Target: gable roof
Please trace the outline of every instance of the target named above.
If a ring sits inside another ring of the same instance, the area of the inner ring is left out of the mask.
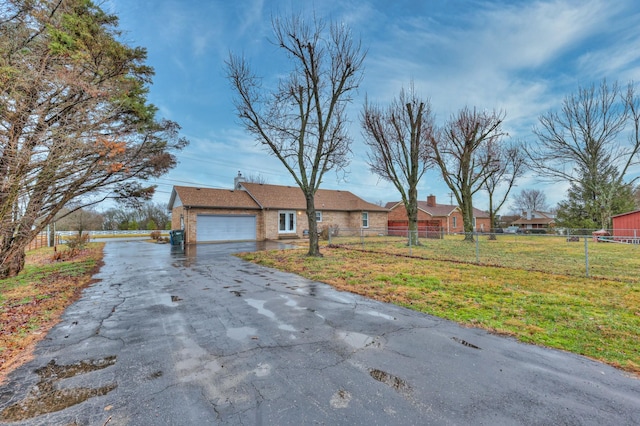
[[[242,182],[241,185],[247,192],[262,208],[269,209],[287,209],[306,210],[306,201],[302,191],[299,187],[273,185],[256,183]],[[318,189],[314,198],[316,210],[335,211],[381,211],[386,212],[388,209],[363,200],[352,193],[348,191]]]
[[[168,206],[170,211],[179,199],[180,204],[186,207],[226,208],[261,209],[258,204],[246,191],[238,190],[203,188],[180,186],[174,186]]]
[[[178,204],[188,207],[230,209],[285,209],[306,210],[306,201],[302,191],[299,187],[273,185],[242,182],[240,190],[189,187],[185,186],[174,186],[172,192],[168,206],[169,211]],[[348,191],[319,189],[315,196],[315,206],[317,210],[334,211],[375,211],[388,212],[386,208],[365,201]]]
[[[458,206],[454,205],[437,204],[434,206],[430,206],[427,201],[418,201],[418,209],[423,211],[433,217],[446,217],[452,214],[455,210],[459,210]],[[474,208],[474,216],[477,218],[487,218],[490,216],[487,212]],[[386,204],[387,209],[392,209],[398,206],[405,207],[401,200],[398,202],[390,202]]]
[[[453,205],[437,204],[434,206],[429,206],[427,201],[418,201],[418,208],[431,215],[431,216],[438,217],[448,216],[456,210],[459,206]],[[474,213],[482,212],[477,209],[474,209]],[[476,213],[476,218],[478,216]]]

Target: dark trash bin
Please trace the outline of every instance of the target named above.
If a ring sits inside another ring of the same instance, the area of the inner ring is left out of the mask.
[[[171,245],[181,245],[184,241],[184,230],[171,230],[169,233],[170,237],[170,241]]]

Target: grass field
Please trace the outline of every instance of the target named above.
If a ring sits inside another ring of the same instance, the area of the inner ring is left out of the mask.
[[[27,354],[36,342],[44,337],[47,330],[53,326],[66,307],[78,298],[83,288],[90,284],[92,276],[101,263],[103,243],[93,243],[74,257],[66,261],[53,261],[53,248],[43,248],[27,252],[26,267],[17,277],[0,280],[0,382],[9,370],[28,360]],[[68,250],[64,246],[59,246],[57,251]]]
[[[587,238],[586,247],[584,237],[578,241],[568,242],[566,237],[542,235],[519,235],[499,234],[495,240],[490,240],[488,236],[482,235],[474,242],[463,241],[463,235],[448,235],[441,239],[431,239],[421,238],[419,246],[407,247],[407,239],[402,237],[372,236],[362,238],[345,236],[332,237],[331,243],[371,251],[415,256],[427,259],[452,261],[560,274],[564,275],[587,276],[610,279],[636,282],[640,283],[640,245],[631,245],[614,243],[594,242],[591,238]]]
[[[602,259],[602,273],[616,279],[586,278],[578,272],[574,275],[572,262],[581,263],[576,245],[584,250],[584,244],[564,244],[554,249],[550,240],[536,239],[526,244],[514,244],[505,239],[483,244],[491,244],[491,256],[509,267],[486,266],[462,262],[470,256],[461,250],[473,249],[475,263],[475,245],[454,240],[427,240],[423,247],[413,247],[412,255],[428,255],[430,259],[403,256],[409,252],[404,242],[382,242],[380,248],[368,240],[365,247],[376,251],[363,251],[362,244],[322,247],[322,258],[306,257],[306,249],[242,254],[244,259],[301,275],[310,279],[325,282],[337,288],[452,320],[464,325],[484,328],[496,333],[513,336],[524,342],[566,350],[602,361],[635,374],[640,374],[640,285],[638,281],[638,251],[632,247],[599,243],[598,254]],[[435,257],[456,257],[455,261],[434,260]]]

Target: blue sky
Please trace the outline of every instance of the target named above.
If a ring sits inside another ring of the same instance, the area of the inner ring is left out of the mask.
[[[148,48],[148,64],[155,68],[156,75],[148,99],[159,108],[159,116],[177,121],[191,144],[178,155],[180,165],[159,180],[155,202],[168,203],[172,184],[230,188],[238,171],[246,175],[260,175],[271,184],[296,185],[281,164],[255,143],[235,118],[232,90],[225,76],[224,62],[230,52],[243,54],[266,80],[274,83],[286,62],[281,52],[268,40],[272,39],[271,16],[303,12],[348,25],[367,50],[363,82],[349,112],[353,155],[346,180],[329,171],[324,180],[322,188],[348,190],[371,202],[399,200],[397,189],[370,173],[358,118],[365,98],[384,106],[413,82],[419,96],[430,99],[438,123],[442,123],[464,106],[506,111],[505,127],[511,136],[535,141],[531,130],[541,114],[560,107],[563,97],[586,85],[603,80],[626,82],[640,80],[640,4],[635,0],[548,0],[534,1],[442,0],[404,1],[372,0],[364,1],[330,0],[309,1],[281,0],[106,0],[102,7],[118,15],[125,43]],[[434,193],[439,203],[449,203],[449,190],[435,171],[424,176],[419,187],[420,200]],[[567,185],[542,183],[534,176],[525,176],[516,189],[542,188],[552,206],[563,198]],[[473,199],[475,207],[488,208],[484,193]]]

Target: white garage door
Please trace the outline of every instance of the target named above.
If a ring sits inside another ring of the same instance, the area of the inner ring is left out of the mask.
[[[248,240],[256,240],[256,217],[244,215],[243,216],[233,215],[197,215],[197,221],[196,238],[197,242],[229,241]]]

